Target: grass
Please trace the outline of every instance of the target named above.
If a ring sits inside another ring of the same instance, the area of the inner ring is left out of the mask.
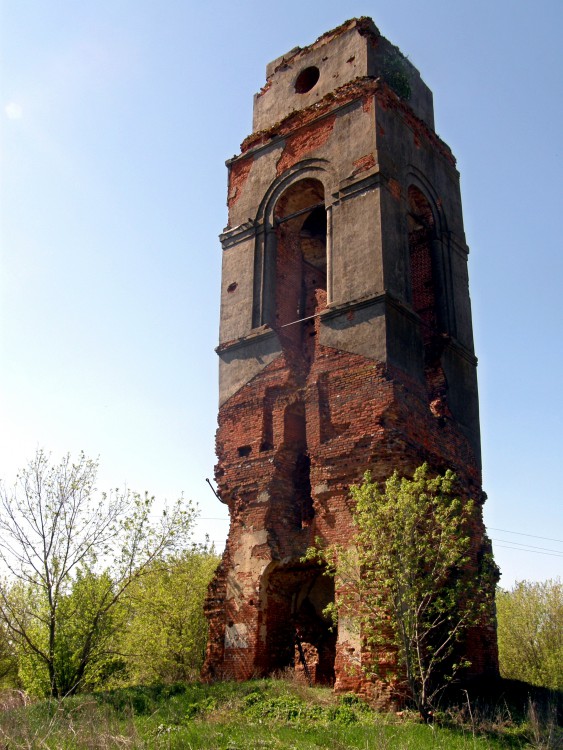
[[[118,748],[177,750],[379,750],[424,750],[428,749],[469,750],[536,748],[543,750],[561,747],[554,721],[549,722],[534,708],[527,720],[514,721],[506,709],[491,716],[477,715],[474,709],[441,714],[437,723],[431,726],[421,724],[414,715],[377,714],[353,695],[336,696],[329,688],[310,688],[285,680],[256,680],[244,683],[186,684],[131,687],[69,698],[62,701],[39,701],[26,706],[20,705],[21,701],[7,695],[0,713],[0,750],[38,749],[83,750]]]

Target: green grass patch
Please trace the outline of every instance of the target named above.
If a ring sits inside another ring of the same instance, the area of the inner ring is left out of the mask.
[[[486,720],[474,715],[467,717],[460,712],[443,715],[433,727],[421,724],[415,716],[376,713],[355,695],[338,696],[327,688],[310,688],[284,680],[256,680],[243,683],[185,684],[129,687],[56,701],[42,701],[26,706],[9,705],[0,714],[0,748],[20,749],[87,750],[117,748],[148,748],[172,750],[337,750],[402,750],[409,749],[480,750],[508,748],[553,747],[557,745],[539,744],[528,722],[514,723],[508,715]]]

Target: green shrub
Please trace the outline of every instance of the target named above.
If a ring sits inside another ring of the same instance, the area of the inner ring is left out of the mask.
[[[557,690],[563,688],[563,629],[561,625],[563,621],[563,583],[559,579],[542,582],[518,581],[510,592],[498,588],[496,598],[498,629],[499,659],[501,674],[505,677]]]

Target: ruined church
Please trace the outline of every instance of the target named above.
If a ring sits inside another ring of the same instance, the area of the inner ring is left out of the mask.
[[[478,397],[467,267],[468,250],[464,235],[458,171],[452,151],[434,130],[433,96],[416,69],[367,17],[348,21],[305,48],[295,48],[267,65],[265,86],[254,96],[253,131],[242,144],[240,154],[228,161],[228,224],[221,237],[223,252],[219,360],[220,382],[216,478],[218,493],[230,512],[230,531],[222,561],[205,601],[210,630],[204,675],[208,679],[246,679],[306,664],[311,680],[344,689],[362,688],[362,638],[343,622],[333,629],[323,610],[335,599],[334,583],[317,564],[303,562],[303,554],[318,536],[326,543],[349,544],[354,532],[349,486],[360,481],[367,468],[381,481],[396,469],[405,476],[426,460],[435,471],[455,470],[467,495],[482,503]],[[496,637],[492,625],[470,630],[464,647],[474,676],[497,672]],[[481,521],[472,531],[475,557],[489,547]]]

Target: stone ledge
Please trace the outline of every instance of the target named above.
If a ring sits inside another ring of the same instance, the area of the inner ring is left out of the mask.
[[[219,355],[232,350],[243,347],[249,344],[253,344],[259,341],[275,337],[277,334],[270,326],[265,325],[253,330],[248,334],[237,339],[221,343],[215,348],[215,352]]]

